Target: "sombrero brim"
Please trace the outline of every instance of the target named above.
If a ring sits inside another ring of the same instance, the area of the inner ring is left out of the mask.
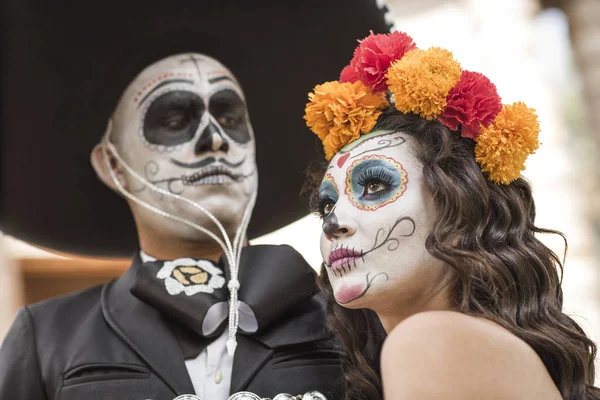
[[[216,1],[143,1],[63,2],[4,0],[2,17],[1,102],[2,107],[0,229],[6,233],[36,245],[64,252],[96,256],[128,256],[136,245],[135,227],[126,203],[98,181],[89,163],[89,153],[104,132],[108,117],[125,87],[145,66],[166,56],[184,52],[204,53],[219,60],[237,76],[246,94],[250,115],[256,135],[260,185],[258,200],[249,230],[249,237],[257,237],[290,223],[306,214],[308,210],[299,197],[306,166],[316,155],[317,143],[302,119],[307,94],[317,83],[338,78],[340,70],[347,64],[357,39],[368,35],[369,31],[384,32],[389,29],[384,20],[384,10],[379,9],[374,0],[319,0],[284,2],[236,0]]]

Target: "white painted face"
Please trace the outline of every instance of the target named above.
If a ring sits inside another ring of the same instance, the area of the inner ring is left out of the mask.
[[[323,233],[321,239],[321,251],[336,301],[347,308],[370,308],[378,312],[387,307],[415,304],[429,295],[445,270],[442,262],[433,258],[425,248],[425,241],[430,231],[435,217],[432,198],[424,183],[421,164],[413,154],[414,138],[401,132],[377,131],[364,136],[345,147],[332,159],[319,190],[319,205],[323,220]]]
[[[181,54],[164,59],[148,67],[135,78],[122,97],[113,117],[114,125],[111,137],[125,162],[149,182],[171,193],[185,197],[203,206],[216,217],[231,234],[239,224],[253,188],[253,180],[257,179],[254,136],[242,90],[232,73],[215,59],[199,54]],[[200,211],[186,203],[154,192],[126,173],[127,187],[138,198],[173,215],[184,218],[216,232],[215,225]],[[192,240],[203,234],[178,222],[172,221],[133,204],[136,219],[150,228]]]

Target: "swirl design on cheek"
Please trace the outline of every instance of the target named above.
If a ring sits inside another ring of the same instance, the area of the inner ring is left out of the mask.
[[[416,229],[416,224],[412,217],[405,216],[403,217],[399,217],[391,227],[387,230],[387,234],[385,228],[380,228],[376,234],[373,246],[368,250],[363,253],[363,257],[368,254],[380,248],[386,244],[388,244],[387,249],[390,251],[396,251],[400,245],[400,240],[396,237],[392,237],[392,234],[399,225],[405,222],[409,228],[410,232],[402,233],[397,236],[400,237],[409,237],[413,235]]]
[[[379,155],[366,156],[354,161],[347,171],[345,193],[348,197],[354,206],[361,210],[368,211],[374,211],[396,201],[406,191],[408,182],[408,176],[407,172],[400,163],[391,158]]]
[[[166,184],[167,190],[171,193],[179,195],[183,193],[184,189],[177,190],[174,188],[174,184],[181,181],[181,178],[169,178],[163,179],[153,180],[153,177],[159,174],[160,168],[157,162],[150,160],[152,161],[147,162],[144,168],[144,174],[146,181],[153,185],[159,186],[161,184]],[[146,184],[142,184],[141,187],[132,189],[132,193],[136,193],[135,194],[143,192],[147,186]],[[164,196],[163,194],[151,191],[151,195],[158,200],[163,200]]]

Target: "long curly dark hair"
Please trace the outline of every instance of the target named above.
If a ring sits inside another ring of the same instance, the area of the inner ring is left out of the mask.
[[[600,400],[600,390],[594,386],[596,346],[573,319],[562,312],[563,298],[561,286],[563,266],[557,255],[536,238],[535,233],[559,234],[566,242],[564,235],[558,231],[540,228],[535,225],[535,205],[529,183],[521,178],[507,185],[496,184],[486,179],[474,157],[474,141],[463,137],[437,121],[427,121],[415,115],[403,115],[391,107],[379,117],[376,128],[401,131],[415,138],[415,155],[423,165],[423,175],[437,210],[437,218],[426,240],[426,248],[432,256],[446,263],[456,272],[451,287],[452,300],[457,311],[496,322],[526,342],[539,355],[564,399],[569,400]],[[332,327],[344,346],[345,400],[380,400],[383,392],[378,367],[379,352],[385,336],[375,314],[371,311],[346,309],[335,302],[327,274],[322,266],[321,286],[328,301],[329,316]],[[311,168],[305,189],[310,192],[312,209],[316,207],[316,189],[322,178],[326,164],[324,160]]]

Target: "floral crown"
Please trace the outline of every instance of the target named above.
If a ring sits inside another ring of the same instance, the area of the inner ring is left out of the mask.
[[[507,184],[520,177],[527,157],[539,147],[538,135],[540,130],[536,111],[519,102],[503,106],[494,84],[485,76],[479,73],[463,70],[450,51],[433,46],[426,50],[418,49],[410,36],[401,32],[378,35],[371,33],[366,39],[360,40],[350,64],[342,70],[339,81],[326,82],[316,86],[308,96],[310,102],[306,105],[304,118],[308,127],[322,140],[326,157],[329,161],[342,147],[372,130],[383,110],[390,106],[390,98],[397,110],[405,114],[414,113],[427,120],[437,119],[453,131],[460,129],[461,135],[475,140],[475,159],[492,182]]]

